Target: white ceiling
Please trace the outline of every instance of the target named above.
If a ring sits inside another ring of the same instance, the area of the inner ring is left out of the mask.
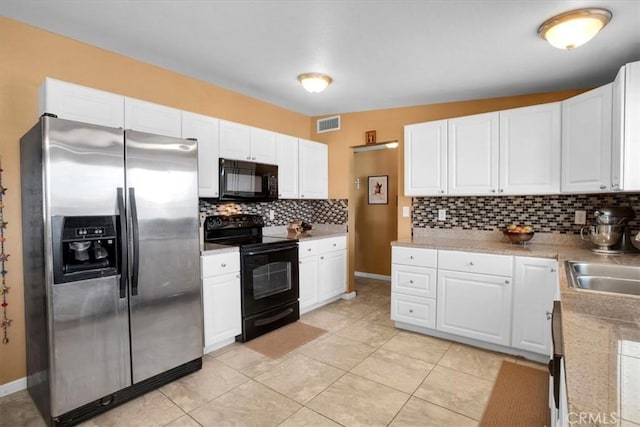
[[[365,1],[347,0],[288,1],[144,0],[0,0],[0,14],[42,28],[308,115],[318,115],[591,87],[611,81],[622,64],[640,59],[640,1],[480,0]],[[605,29],[589,43],[572,51],[555,49],[537,36],[537,27],[551,16],[571,9],[596,6],[605,7],[613,13],[613,19]],[[296,76],[305,72],[323,72],[332,76],[335,82],[321,94],[309,94],[297,83]]]

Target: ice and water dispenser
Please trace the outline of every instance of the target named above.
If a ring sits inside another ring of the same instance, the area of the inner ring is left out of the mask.
[[[68,216],[54,216],[52,220],[52,230],[54,283],[57,284],[116,275],[120,273],[119,256],[119,240],[118,236],[119,220],[117,216],[88,216],[84,217]]]

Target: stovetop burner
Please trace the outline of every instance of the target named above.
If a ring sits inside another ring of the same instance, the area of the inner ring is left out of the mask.
[[[273,246],[280,246],[297,242],[297,239],[293,239],[264,236],[262,234],[262,229],[264,225],[264,221],[261,215],[253,214],[234,214],[230,215],[218,215],[208,216],[205,221],[204,226],[205,235],[204,237],[205,243],[211,243],[225,245],[238,246],[243,250],[250,250],[258,247]]]

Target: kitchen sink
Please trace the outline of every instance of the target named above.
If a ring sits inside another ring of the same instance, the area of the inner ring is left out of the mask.
[[[633,295],[640,296],[640,267],[614,265],[567,261],[567,270],[569,278],[570,286],[581,289],[611,293]]]

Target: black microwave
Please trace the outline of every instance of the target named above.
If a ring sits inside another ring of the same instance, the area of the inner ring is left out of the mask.
[[[219,200],[224,201],[272,201],[278,199],[278,166],[274,165],[220,158],[219,161]]]

